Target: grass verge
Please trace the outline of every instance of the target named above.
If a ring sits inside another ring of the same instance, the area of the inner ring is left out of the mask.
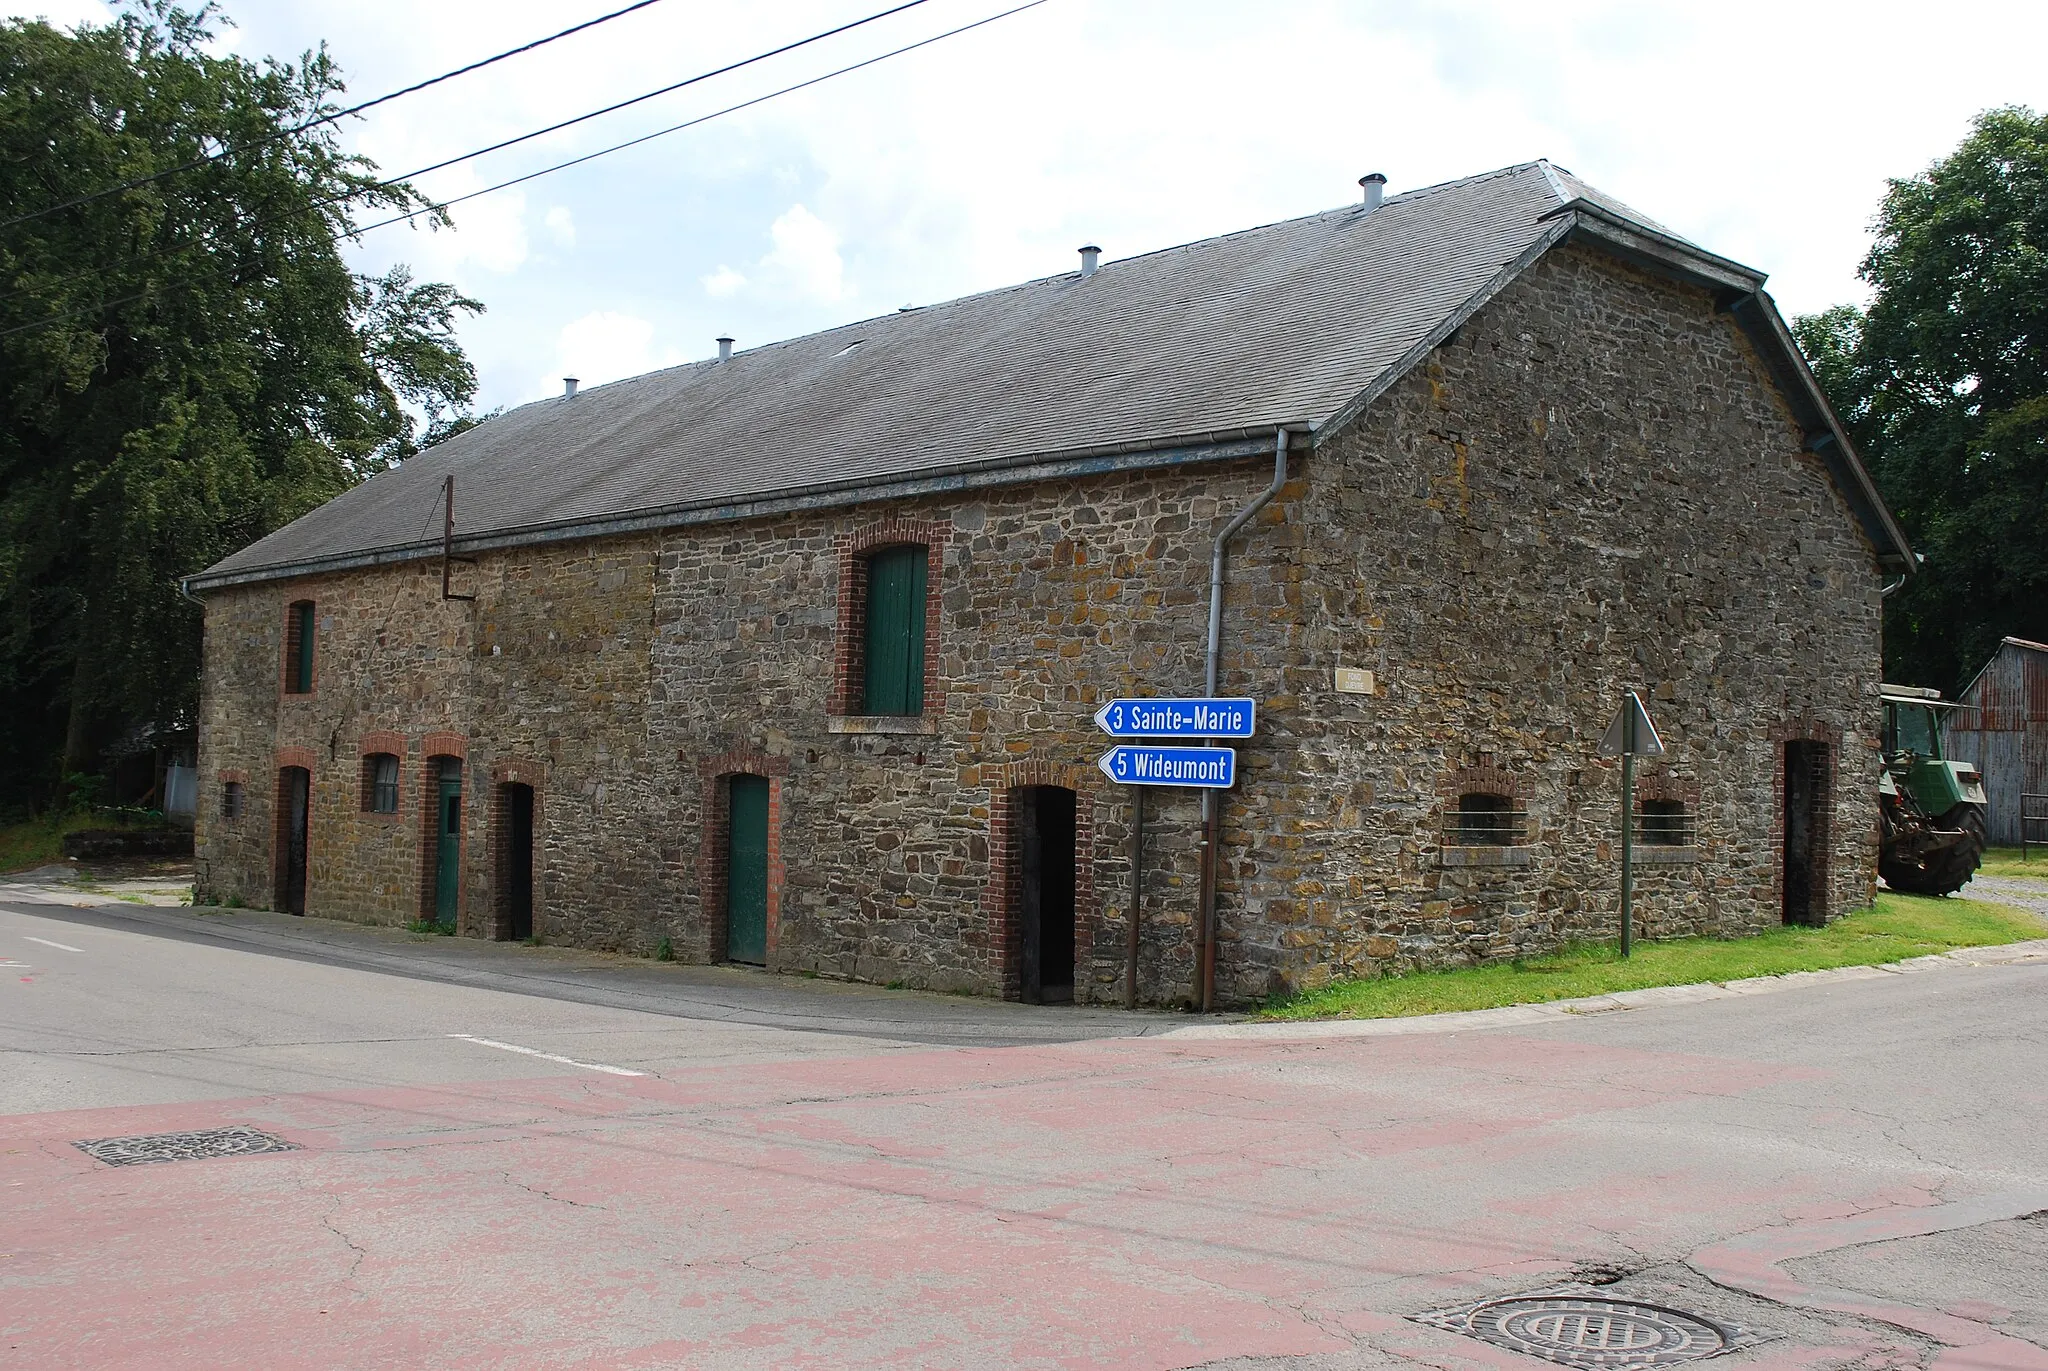
[[[90,829],[126,828],[136,825],[126,817],[88,811],[49,816],[39,819],[0,827],[0,873],[15,872],[63,862],[62,841],[67,834]]]
[[[1572,944],[1554,955],[1479,967],[1347,981],[1269,1001],[1254,1017],[1271,1020],[1396,1017],[1554,1001],[1641,988],[1724,981],[1807,970],[1879,964],[1966,947],[1995,945],[2048,936],[2048,925],[2024,911],[1980,901],[1930,898],[1882,892],[1873,908],[1818,929],[1786,927],[1739,939],[1692,938],[1638,943],[1630,960],[1622,961],[1613,942]]]
[[[2002,848],[1994,847],[1985,850],[1979,870],[1981,875],[2012,878],[2026,878],[2048,882],[2048,851],[2032,850],[2027,854],[2032,860],[2022,861],[2022,850],[2017,847]]]

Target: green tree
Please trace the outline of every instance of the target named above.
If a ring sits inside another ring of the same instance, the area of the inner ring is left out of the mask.
[[[2048,639],[2048,117],[2023,108],[2002,108],[1981,114],[1960,146],[1916,177],[1892,181],[1876,218],[1874,242],[1859,271],[1873,291],[1867,311],[1844,305],[1798,321],[1796,331],[1830,397],[1873,467],[1874,477],[1927,563],[1887,604],[1885,647],[1887,677],[1956,690],[1990,657],[2005,634]]]
[[[195,709],[201,618],[175,582],[467,422],[476,376],[452,334],[457,313],[482,309],[446,284],[417,284],[402,267],[376,278],[351,273],[339,252],[355,211],[405,212],[426,204],[409,186],[380,184],[371,163],[340,151],[331,122],[303,127],[333,111],[343,81],[323,49],[294,64],[209,54],[221,16],[153,0],[108,24],[61,31],[41,22],[0,23],[0,222],[0,273],[0,740],[0,799],[49,794],[60,775],[85,770],[112,739],[189,727]],[[203,165],[83,204],[71,200],[197,160]]]

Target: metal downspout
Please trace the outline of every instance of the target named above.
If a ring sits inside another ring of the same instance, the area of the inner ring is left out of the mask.
[[[1219,692],[1220,650],[1227,543],[1280,491],[1286,480],[1288,433],[1284,427],[1275,430],[1274,472],[1271,484],[1240,511],[1221,530],[1213,543],[1206,656],[1205,693],[1212,698]],[[1204,1013],[1214,1009],[1216,918],[1216,900],[1221,823],[1221,793],[1216,789],[1203,790],[1203,829],[1197,962],[1197,1004]]]

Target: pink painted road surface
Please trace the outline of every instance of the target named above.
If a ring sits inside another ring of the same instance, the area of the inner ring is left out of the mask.
[[[1539,1367],[1543,1365],[1401,1316],[1580,1278],[1782,1335],[1715,1366],[2042,1368],[2041,1349],[2000,1330],[2000,1306],[1931,1318],[1874,1289],[1851,1300],[1810,1298],[1778,1261],[2048,1208],[2042,1000],[2048,969],[2012,967],[1895,978],[1767,997],[1600,1015],[1544,1028],[1298,1041],[1142,1038],[1003,1048],[862,1046],[721,1065],[635,1060],[623,1076],[438,1038],[376,1049],[474,1064],[469,1078],[0,1116],[0,1365],[41,1368],[1177,1368],[1204,1365]],[[94,1162],[74,1141],[246,1124],[301,1145],[290,1153],[123,1167]],[[544,1050],[597,1066],[606,1059],[556,1038]]]

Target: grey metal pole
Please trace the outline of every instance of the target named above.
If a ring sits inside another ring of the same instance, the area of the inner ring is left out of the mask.
[[[1130,839],[1130,864],[1131,886],[1129,901],[1125,975],[1125,1009],[1135,1009],[1137,1002],[1137,983],[1140,946],[1140,929],[1145,807],[1145,790],[1140,785],[1130,788],[1133,812]]]
[[[1201,877],[1197,916],[1194,1003],[1206,1013],[1214,1008],[1217,866],[1222,833],[1221,793],[1213,788],[1202,790],[1203,837],[1201,852]],[[1205,669],[1205,696],[1215,698],[1219,689],[1221,632],[1227,543],[1280,491],[1286,482],[1288,430],[1276,426],[1273,474],[1270,485],[1237,513],[1217,535],[1213,543]],[[1215,746],[1216,739],[1203,739],[1205,746]]]
[[[1633,785],[1635,754],[1634,722],[1632,717],[1626,729],[1628,747],[1622,758],[1621,854],[1620,952],[1624,959],[1630,957],[1632,950],[1633,855]]]

